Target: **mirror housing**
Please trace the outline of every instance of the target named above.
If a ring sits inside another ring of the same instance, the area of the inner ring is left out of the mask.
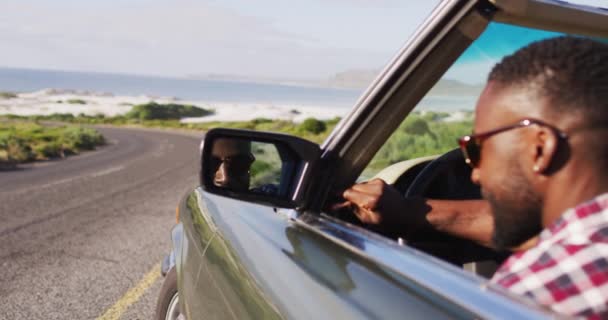
[[[203,142],[200,165],[200,183],[204,191],[215,194],[241,200],[285,208],[295,208],[301,206],[309,184],[309,177],[306,173],[312,170],[319,160],[321,152],[318,144],[296,137],[282,134],[247,130],[218,128],[207,131]]]

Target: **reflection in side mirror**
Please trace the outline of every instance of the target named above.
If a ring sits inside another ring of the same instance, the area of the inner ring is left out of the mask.
[[[269,204],[285,207],[296,207],[299,203],[300,195],[306,190],[307,178],[306,173],[320,157],[320,150],[318,145],[300,138],[279,134],[230,129],[212,129],[206,135],[202,150],[201,173],[201,185],[206,191],[242,200]]]
[[[274,194],[278,195],[279,187],[281,183],[281,170],[283,166],[279,153],[275,145],[271,143],[258,142],[235,138],[219,138],[214,140],[211,149],[211,153],[208,164],[213,178],[213,184],[217,187],[239,192],[249,191],[256,193]]]

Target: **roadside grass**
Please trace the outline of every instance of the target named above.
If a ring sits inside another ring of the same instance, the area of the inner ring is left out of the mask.
[[[0,161],[5,161],[9,157],[18,161],[27,161],[56,157],[86,149],[72,143],[66,138],[69,134],[55,132],[56,128],[41,129],[40,122],[51,121],[72,124],[61,130],[72,132],[73,139],[88,141],[103,141],[103,137],[95,138],[94,129],[85,129],[81,125],[102,125],[204,131],[219,127],[274,132],[294,135],[320,144],[324,141],[340,120],[340,118],[321,120],[310,118],[300,123],[291,121],[260,118],[248,121],[192,123],[181,123],[179,119],[183,117],[212,114],[214,110],[207,110],[187,105],[160,105],[152,102],[148,104],[133,106],[132,111],[124,115],[107,117],[102,114],[92,115],[53,114],[42,116],[18,116],[12,115],[0,116],[0,121],[19,121],[29,123],[19,129],[13,128],[13,131],[0,127]],[[398,128],[375,156],[366,171],[375,171],[401,161],[434,154],[440,154],[457,147],[456,139],[461,136],[470,133],[472,129],[472,113],[457,121],[445,121],[450,117],[450,113],[434,112],[413,112]],[[45,130],[49,131],[47,135],[40,133]],[[19,130],[20,134],[15,134]]]
[[[105,144],[105,139],[98,131],[94,129],[76,125],[61,125],[57,126],[45,125],[33,121],[13,120],[8,120],[0,118],[0,167],[5,167],[20,163],[38,160],[45,160],[55,158],[62,158],[72,154],[76,154],[84,150],[93,150],[96,146]]]
[[[301,123],[283,120],[274,120],[261,118],[248,121],[222,122],[192,123],[182,123],[177,119],[141,119],[139,113],[111,117],[107,117],[101,114],[97,115],[88,115],[80,114],[76,116],[68,113],[56,113],[49,115],[24,116],[10,115],[0,116],[0,119],[11,120],[41,122],[49,121],[83,125],[105,125],[135,127],[188,130],[195,131],[207,131],[213,128],[219,127],[241,129],[276,132],[294,135],[319,143],[323,141],[335,126],[340,119],[338,118],[327,120],[318,120],[313,118],[307,119]]]

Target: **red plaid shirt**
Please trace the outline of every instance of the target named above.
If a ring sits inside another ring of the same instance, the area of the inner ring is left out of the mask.
[[[608,319],[608,192],[565,212],[556,222],[541,232],[538,244],[529,250],[514,254],[503,264],[493,277],[492,281],[518,294],[530,297],[538,303],[548,306],[559,313],[595,319]]]

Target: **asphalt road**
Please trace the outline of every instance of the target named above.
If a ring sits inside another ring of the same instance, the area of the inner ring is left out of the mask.
[[[181,196],[197,184],[199,137],[153,131],[99,128],[109,141],[109,145],[68,159],[24,166],[12,171],[0,171],[0,319],[96,319],[110,311],[122,319],[151,319],[162,280],[157,265],[170,248],[170,230],[175,221],[175,207]],[[142,279],[147,279],[147,284],[142,286]]]

